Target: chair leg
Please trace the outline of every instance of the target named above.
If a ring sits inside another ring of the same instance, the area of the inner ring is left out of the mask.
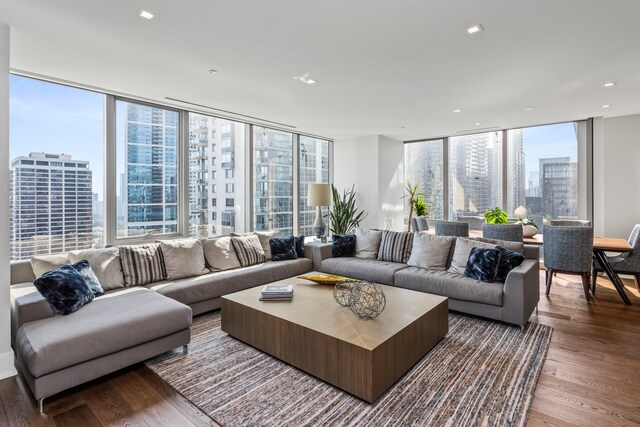
[[[597,275],[597,271],[595,270],[594,269],[591,278],[591,292],[595,297],[596,289]]]
[[[551,269],[547,269],[546,274],[546,296],[549,296],[551,286],[553,277],[553,270]]]
[[[586,300],[588,301],[592,300],[590,298],[589,290],[590,282],[590,274],[588,273],[582,273],[581,276],[582,276],[582,280],[583,288]]]
[[[640,274],[636,274],[634,275],[635,277],[636,287],[639,292],[640,290]]]

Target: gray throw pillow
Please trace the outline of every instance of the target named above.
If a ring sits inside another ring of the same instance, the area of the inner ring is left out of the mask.
[[[407,265],[441,271],[446,270],[452,243],[454,242],[455,238],[450,236],[437,236],[428,234],[425,232],[414,233],[412,250]]]
[[[204,254],[206,260],[212,272],[222,271],[242,267],[239,260],[232,245],[230,236],[224,236],[210,239],[202,239]]]
[[[50,255],[38,256],[33,256],[30,260],[33,272],[36,278],[36,279],[46,272],[54,270],[64,265],[70,264],[69,254],[65,253]]]
[[[171,280],[202,275],[210,272],[206,267],[202,241],[191,237],[190,239],[182,239],[159,241],[160,246],[163,256],[167,279]]]
[[[466,267],[471,251],[474,247],[485,248],[495,248],[497,245],[478,241],[473,239],[457,237],[455,244],[455,248],[450,266],[448,270],[449,272],[464,275]]]
[[[356,228],[354,233],[356,237],[356,249],[355,256],[356,258],[371,259],[377,259],[383,232],[380,230],[371,230]]]
[[[94,273],[105,291],[115,289],[122,288],[125,286],[125,282],[120,259],[120,253],[118,247],[110,247],[110,248],[78,250],[69,253],[70,263],[76,263],[84,259],[88,261]]]

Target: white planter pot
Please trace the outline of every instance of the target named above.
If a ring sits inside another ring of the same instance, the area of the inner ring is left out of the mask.
[[[535,227],[531,225],[523,225],[523,237],[532,237],[538,234],[539,230]]]

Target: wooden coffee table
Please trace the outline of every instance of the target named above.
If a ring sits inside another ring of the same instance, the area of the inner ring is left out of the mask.
[[[342,307],[333,300],[333,286],[318,285],[304,279],[292,278],[273,283],[292,284],[294,288],[293,301],[259,301],[262,286],[223,296],[221,306],[222,330],[234,337],[283,361],[369,402],[373,402],[440,341],[448,332],[448,299],[444,297],[389,286],[381,285],[386,297],[386,307],[382,314],[373,320],[361,320],[346,307]]]

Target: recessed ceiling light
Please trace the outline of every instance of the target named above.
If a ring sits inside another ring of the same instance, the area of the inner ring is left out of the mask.
[[[297,77],[299,76],[294,76],[293,78],[307,84],[312,85],[316,83],[317,83],[317,81],[313,79],[309,78],[309,73],[305,73],[304,75]]]
[[[474,123],[475,126],[479,126],[482,124],[479,122]]]
[[[468,34],[474,34],[483,31],[483,28],[479,23],[468,28],[467,29]]]
[[[601,106],[603,107],[601,108],[609,108],[613,106],[610,104],[605,104]]]
[[[210,69],[209,72],[211,74],[216,74],[219,72],[215,69]]]
[[[154,14],[150,12],[145,10],[141,10],[139,13],[139,16],[145,19],[149,20],[153,19],[155,15]]]
[[[461,109],[455,109],[454,108],[453,113],[458,113],[462,111]]]
[[[616,85],[616,82],[607,82],[602,85],[606,88],[611,87],[612,87]]]
[[[534,107],[525,107],[524,110],[527,111],[531,111],[535,109]]]

